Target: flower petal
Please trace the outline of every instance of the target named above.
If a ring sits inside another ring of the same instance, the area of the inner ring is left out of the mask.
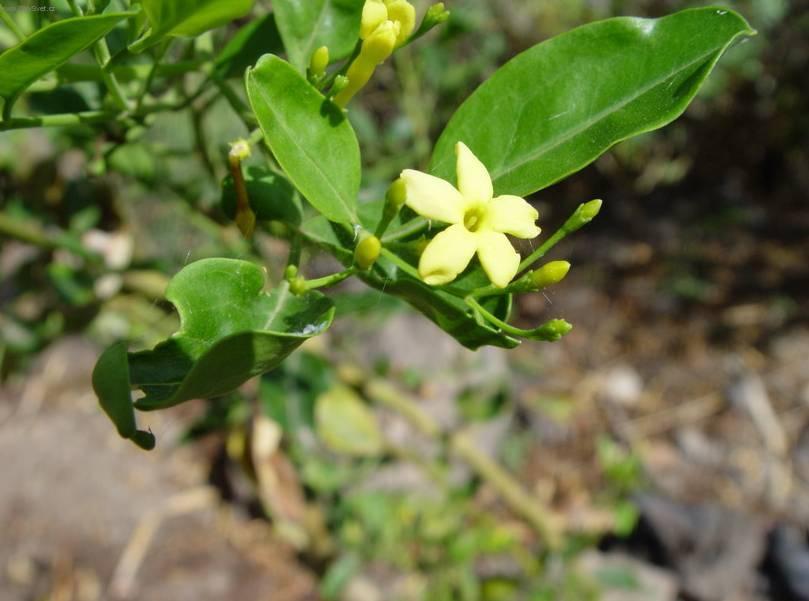
[[[497,287],[504,288],[510,283],[518,271],[520,260],[520,256],[514,249],[505,234],[492,231],[486,231],[477,234],[477,253],[484,270],[492,283]]]
[[[419,266],[419,274],[426,283],[432,285],[441,285],[452,281],[465,269],[473,257],[477,247],[475,234],[470,233],[462,224],[455,224],[436,235],[429,243],[421,255]]]
[[[388,10],[383,0],[366,0],[362,12],[360,30],[360,38],[364,40],[369,37],[372,32],[383,22],[388,18]]]
[[[498,232],[510,234],[519,238],[530,239],[539,235],[540,229],[535,223],[539,216],[538,211],[521,197],[510,195],[504,195],[494,198],[488,206],[488,226]]]
[[[475,202],[482,202],[486,203],[492,199],[493,193],[493,186],[489,173],[485,166],[471,151],[463,142],[457,142],[456,147],[456,154],[457,158],[456,169],[458,188],[466,201],[470,203]]]
[[[398,22],[401,27],[397,40],[397,46],[401,45],[408,39],[415,28],[416,18],[416,12],[414,6],[405,0],[386,0],[388,19]]]
[[[405,184],[406,192],[406,205],[423,217],[449,223],[460,223],[463,218],[465,204],[462,195],[449,182],[422,172],[407,169],[401,172],[401,177]]]

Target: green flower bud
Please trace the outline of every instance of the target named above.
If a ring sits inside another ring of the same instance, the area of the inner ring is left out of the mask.
[[[596,199],[586,203],[582,203],[571,216],[563,226],[565,230],[569,233],[576,231],[594,219],[598,214],[602,205],[602,200]]]
[[[338,94],[348,86],[349,80],[347,76],[343,75],[336,75],[331,91],[331,93],[335,95]]]
[[[292,282],[298,275],[298,267],[295,265],[288,265],[285,270],[284,279],[289,282]]]
[[[298,295],[304,294],[307,290],[306,280],[302,276],[298,275],[290,281],[290,290],[293,294]]]
[[[552,261],[533,271],[528,274],[533,288],[538,291],[558,283],[564,279],[570,268],[570,263],[566,261]]]
[[[535,330],[532,338],[552,342],[557,341],[571,331],[573,327],[570,323],[563,319],[554,319],[547,322]]]
[[[389,206],[397,211],[405,204],[406,198],[406,186],[404,180],[398,177],[390,186],[386,194],[386,200]]]
[[[375,236],[371,235],[367,235],[360,240],[355,249],[354,258],[355,262],[360,269],[365,270],[369,269],[375,263],[379,256],[382,246],[380,240]]]
[[[443,2],[439,2],[429,7],[423,20],[422,28],[428,29],[436,26],[448,20],[450,16],[450,12],[446,10]]]
[[[325,46],[321,46],[313,52],[312,56],[311,56],[309,69],[310,73],[314,78],[323,75],[330,61],[330,57],[328,47]]]

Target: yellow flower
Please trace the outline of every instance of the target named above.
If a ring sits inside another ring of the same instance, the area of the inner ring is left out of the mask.
[[[397,23],[399,27],[397,34],[396,46],[400,46],[409,38],[415,27],[416,15],[415,8],[406,0],[366,0],[362,12],[360,32],[360,38],[364,40],[368,39],[380,25],[387,21]]]
[[[404,170],[401,175],[406,187],[406,205],[425,218],[452,224],[430,241],[419,259],[419,275],[429,285],[439,285],[451,282],[465,269],[476,253],[486,274],[495,286],[503,288],[509,284],[518,271],[520,256],[513,248],[506,234],[525,239],[535,238],[541,232],[535,223],[539,213],[521,197],[511,195],[493,196],[493,185],[487,169],[462,141],[456,144],[457,163],[456,167],[457,189],[442,179],[414,170]]]

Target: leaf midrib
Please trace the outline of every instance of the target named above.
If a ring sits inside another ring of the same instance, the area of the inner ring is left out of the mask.
[[[539,146],[533,151],[529,153],[517,162],[510,165],[505,169],[500,168],[492,171],[492,179],[496,180],[503,176],[518,170],[525,165],[535,160],[545,153],[555,149],[596,124],[607,116],[618,111],[671,78],[700,62],[724,48],[736,37],[737,33],[727,42],[710,50],[697,58],[640,88],[638,92],[632,94],[623,99],[617,104],[612,105],[572,128],[563,135],[551,141]]]
[[[309,153],[307,149],[296,143],[291,131],[278,117],[279,113],[274,110],[273,105],[266,93],[259,84],[252,72],[250,76],[256,90],[267,108],[273,115],[277,123],[289,140],[293,141],[296,147],[300,149],[307,160],[332,192],[352,222],[356,222],[357,218],[355,213],[350,204],[346,202],[342,195],[327,176],[318,163]],[[296,186],[300,187],[297,181]],[[267,136],[268,141],[271,139]]]

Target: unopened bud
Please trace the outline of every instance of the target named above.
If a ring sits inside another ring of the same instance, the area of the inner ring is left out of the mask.
[[[291,264],[286,267],[284,275],[284,279],[289,282],[292,282],[298,275],[298,271],[299,271],[297,266]]]
[[[569,262],[565,261],[552,261],[533,271],[529,275],[532,285],[535,290],[541,290],[558,283],[565,278],[571,266]]]
[[[439,2],[429,7],[426,13],[423,21],[422,28],[429,29],[438,25],[448,20],[450,16],[450,12],[446,10],[443,2]]]
[[[313,52],[312,56],[311,56],[309,69],[310,73],[313,77],[319,77],[323,75],[329,63],[330,59],[328,47],[324,46],[321,46]]]
[[[565,230],[569,233],[576,231],[594,219],[598,214],[602,205],[602,200],[596,199],[586,203],[582,203],[571,216],[563,226]]]
[[[304,294],[307,290],[306,280],[302,276],[298,275],[293,278],[290,282],[290,290],[293,294],[298,295]]]
[[[376,236],[368,235],[361,239],[355,248],[354,257],[355,262],[360,269],[365,270],[369,269],[376,261],[380,254],[382,246],[380,241]]]
[[[349,78],[344,75],[336,75],[331,91],[333,94],[337,94],[343,90],[348,86],[349,82]]]
[[[553,342],[558,340],[570,332],[574,328],[570,323],[563,319],[553,319],[532,331],[531,339]]]
[[[250,143],[244,139],[239,139],[230,143],[229,158],[241,161],[246,160],[251,154]]]
[[[407,195],[405,181],[401,178],[397,178],[389,187],[386,194],[386,200],[389,206],[397,211],[405,204]]]

